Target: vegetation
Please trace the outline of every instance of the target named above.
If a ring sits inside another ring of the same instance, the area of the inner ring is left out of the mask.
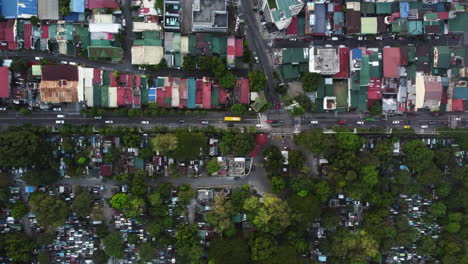
[[[246,106],[245,106],[241,104],[237,103],[238,104],[233,104],[231,107],[231,111],[232,111],[234,115],[239,116],[243,115],[247,113],[247,109]]]
[[[64,224],[69,212],[68,208],[65,202],[59,198],[57,198],[48,195],[42,192],[36,192],[31,195],[29,203],[31,210],[36,216],[38,224],[39,224],[45,228],[52,228],[54,229]]]
[[[305,92],[313,92],[317,91],[317,89],[322,79],[320,74],[314,73],[306,72],[302,74],[301,78],[300,78],[303,83],[303,87]]]
[[[113,232],[103,239],[104,251],[108,256],[114,257],[118,259],[122,259],[124,256],[124,241],[120,232]]]
[[[250,87],[252,91],[257,92],[258,92],[264,89],[266,82],[266,77],[265,73],[259,70],[254,70],[256,71],[251,72],[248,74],[248,78],[250,82]]]
[[[214,158],[213,158],[209,161],[206,163],[206,167],[209,174],[213,174],[217,172],[221,169],[221,167],[216,157]]]

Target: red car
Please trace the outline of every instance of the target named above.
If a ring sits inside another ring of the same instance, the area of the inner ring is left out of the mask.
[[[345,124],[347,122],[343,120],[341,120],[337,122],[339,123],[337,124]]]
[[[275,109],[278,109],[276,110],[280,109],[280,104],[279,103],[275,105]]]
[[[266,123],[273,123],[273,120],[267,120]]]

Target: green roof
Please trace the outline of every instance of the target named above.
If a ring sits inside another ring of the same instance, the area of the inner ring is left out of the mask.
[[[285,80],[296,79],[300,77],[299,66],[297,65],[287,64],[283,64],[278,66],[278,69],[283,80]]]
[[[360,75],[360,85],[362,86],[366,86],[369,84],[370,80],[370,72],[369,57],[368,55],[364,55],[363,57],[362,55],[362,67],[359,73]]]
[[[305,17],[303,16],[298,16],[298,35],[304,35],[305,33]]]
[[[111,42],[110,40],[102,39],[99,39],[95,40],[91,40],[90,45],[90,46],[94,46],[103,47],[111,46]]]
[[[371,2],[361,2],[361,8],[360,6],[361,12],[361,13],[366,14],[375,14],[375,3]]]
[[[319,84],[317,88],[317,98],[324,98],[325,96],[325,78],[321,78]]]
[[[450,56],[451,58],[450,52],[450,48],[446,46],[436,46],[438,47],[434,47],[434,55],[437,49],[438,56],[437,63],[435,66],[437,68],[449,68],[450,64]]]
[[[422,21],[408,21],[408,33],[412,35],[419,35],[423,34],[423,28]]]
[[[214,106],[219,106],[219,87],[217,86],[212,86],[211,95],[211,105]]]
[[[101,103],[102,107],[109,107],[109,87],[107,86],[102,86],[101,89]]]
[[[282,19],[287,19],[292,17],[292,13],[291,12],[290,7],[297,5],[298,5],[298,1],[294,0],[279,0],[277,1],[276,2],[277,6],[277,10],[272,10],[271,12],[273,19],[274,22],[278,21]]]
[[[258,96],[255,101],[255,102],[251,104],[252,109],[253,109],[257,112],[259,112],[267,103],[266,97],[265,96],[264,91],[260,91],[259,93],[258,91]]]
[[[149,90],[147,89],[140,89],[141,95],[141,104],[148,104],[149,100]]]
[[[282,57],[283,63],[296,63],[307,62],[309,61],[308,56],[308,49],[304,48],[286,48],[282,50]]]
[[[468,18],[468,12],[456,12],[456,17],[448,20],[448,31],[454,33],[461,33],[467,30]]]
[[[392,24],[392,32],[397,33],[406,33],[410,30],[409,29],[408,21],[406,20],[401,19],[397,18]],[[418,22],[420,22],[419,20]]]
[[[197,55],[196,54],[196,43],[197,45],[196,35],[190,35],[189,38],[189,53],[193,56]]]
[[[143,170],[144,168],[144,163],[143,159],[136,157],[134,159],[134,165],[135,169],[138,169]]]
[[[181,55],[180,53],[176,53],[175,55],[174,53],[174,65],[178,67],[181,67]]]
[[[88,46],[90,45],[90,33],[88,29],[89,28],[84,27],[80,27],[79,36],[80,40],[82,44],[82,49],[87,51]],[[49,29],[50,31],[50,26]]]
[[[379,14],[391,14],[392,12],[392,2],[377,2],[376,5],[376,13]]]
[[[101,106],[102,105],[101,86],[97,85],[94,85],[93,88],[93,103],[95,107]]]
[[[67,41],[67,55],[71,56],[75,56],[76,54],[76,47],[74,42],[72,41]]]
[[[361,33],[364,34],[377,34],[377,17],[361,17]]]
[[[382,78],[383,67],[382,64],[382,58],[380,57],[379,56],[378,52],[373,52],[370,56],[369,54],[369,58],[370,66],[369,64],[370,70],[370,78]]]
[[[415,61],[416,51],[416,47],[412,46],[409,46],[408,49],[408,62],[413,62]]]
[[[173,43],[172,41],[173,48],[175,52],[180,52],[181,48],[181,37],[180,33],[174,33],[173,38]]]
[[[90,47],[92,46],[88,47],[88,56],[92,58],[110,58],[114,61],[120,61],[122,58],[122,48],[118,47]]]
[[[108,71],[103,71],[102,74],[102,81],[103,85],[110,85],[110,72]]]
[[[414,64],[412,64],[408,66],[407,69],[407,73],[409,78],[414,79],[416,78],[416,65]]]

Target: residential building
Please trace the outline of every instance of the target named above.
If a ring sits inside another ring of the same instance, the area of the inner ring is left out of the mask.
[[[2,16],[7,19],[14,18],[14,19],[19,18],[23,18],[27,19],[38,15],[38,0],[1,0],[2,8]]]
[[[292,21],[292,17],[296,16],[300,13],[304,6],[303,2],[295,0],[276,0],[272,1],[264,0],[262,5],[263,7],[268,6],[269,13],[270,15],[269,20],[273,22],[279,30],[286,29]]]
[[[180,12],[181,6],[179,1],[177,0],[165,0],[164,3],[164,28],[168,30],[179,30],[180,28]]]
[[[39,86],[40,93],[42,102],[51,103],[78,102],[79,100],[77,88],[78,88],[78,67],[70,65],[47,65],[42,68],[42,79]]]
[[[0,99],[5,98],[9,98],[10,96],[10,77],[11,79],[9,68],[7,67],[0,67]]]
[[[228,28],[228,13],[226,8],[227,4],[227,0],[194,0],[192,4],[192,32],[227,32]]]
[[[312,46],[309,51],[309,72],[313,72],[325,75],[331,75],[335,74],[339,72],[339,68],[340,63],[339,59],[338,50],[336,47],[318,47]]]
[[[38,18],[41,20],[58,20],[59,18],[59,4],[58,0],[38,0]]]

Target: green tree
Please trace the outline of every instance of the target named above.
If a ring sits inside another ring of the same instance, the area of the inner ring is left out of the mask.
[[[206,56],[198,56],[197,59],[197,66],[201,69],[199,70],[206,71],[211,71],[213,70],[212,65],[213,67],[212,58],[214,57]]]
[[[176,231],[175,238],[176,236],[176,241],[175,245],[178,250],[179,255],[187,260],[186,263],[197,263],[201,258],[203,254],[201,246],[199,245],[197,235],[198,228],[195,224],[190,225],[182,224]]]
[[[272,191],[275,193],[279,193],[285,189],[286,185],[286,184],[283,178],[279,176],[273,176],[271,179]]]
[[[207,139],[204,133],[196,132],[181,131],[176,133],[178,144],[172,155],[175,158],[179,160],[187,160],[195,158],[200,156],[200,154],[204,152],[207,143]]]
[[[294,140],[296,144],[304,147],[315,154],[324,154],[326,158],[331,154],[335,152],[336,146],[337,144],[334,137],[330,135],[321,133],[323,131],[319,129],[314,129],[304,132],[303,132],[295,137]]]
[[[24,116],[31,115],[32,113],[33,112],[29,109],[25,107],[21,107],[23,108],[20,108],[19,113]]]
[[[206,167],[208,172],[210,175],[215,173],[219,171],[221,168],[221,167],[216,157],[215,157],[206,163]]]
[[[232,90],[235,87],[237,79],[235,75],[233,73],[229,72],[226,71],[226,72],[218,76],[217,77],[219,85],[224,88],[228,90]]]
[[[156,65],[154,65],[154,67],[156,70],[160,70],[167,69],[168,67],[168,66],[167,62],[165,58],[162,58],[160,62]]]
[[[38,166],[39,165],[43,167],[51,156],[51,146],[46,139],[46,134],[38,132],[34,132],[26,129],[13,128],[0,133],[0,154],[0,167],[26,167],[34,165]]]
[[[327,201],[331,193],[331,190],[329,185],[328,182],[324,181],[322,181],[315,183],[313,186],[313,190],[315,194],[316,194],[320,201],[324,202]]]
[[[140,133],[136,130],[133,130],[132,128],[132,130],[125,134],[122,138],[125,146],[134,148],[139,146],[141,142],[142,137]]]
[[[340,224],[341,220],[337,210],[329,209],[322,215],[321,216],[321,221],[320,221],[323,226],[324,227],[330,229],[335,228]]]
[[[27,205],[23,202],[21,201],[17,201],[11,210],[11,214],[16,220],[20,220],[23,216],[27,214],[29,210],[28,209]]]
[[[366,166],[361,168],[361,173],[364,185],[365,184],[371,188],[378,183],[378,172],[375,166]]]
[[[338,133],[336,134],[337,144],[338,148],[345,150],[355,151],[359,149],[362,145],[363,141],[363,139],[357,135],[352,133]]]
[[[254,147],[255,141],[254,137],[250,134],[244,133],[240,133],[235,135],[233,142],[232,150],[234,154],[242,156],[244,156],[248,154],[252,151]]]
[[[311,178],[306,175],[301,174],[297,176],[296,176],[291,179],[290,186],[293,191],[297,194],[301,193],[303,194],[299,196],[305,196],[310,192],[313,190],[313,182]]]
[[[144,173],[142,170],[141,172],[135,173],[134,177],[133,177],[130,189],[131,194],[138,196],[142,196],[146,194],[147,192],[148,186],[145,182],[144,177]]]
[[[105,251],[99,249],[99,250],[94,251],[93,256],[93,262],[96,264],[107,264],[108,262],[109,257],[105,252]]]
[[[378,101],[373,103],[369,110],[369,114],[372,116],[382,115],[382,103]]]
[[[92,199],[89,193],[87,192],[80,192],[76,197],[72,204],[71,208],[74,213],[79,217],[83,218],[91,214],[90,213]]]
[[[238,237],[230,238],[229,239],[217,237],[210,243],[210,247],[208,249],[208,254],[210,258],[215,263],[230,264],[249,263],[250,259],[250,254],[248,245],[242,237]]]
[[[441,217],[445,215],[446,213],[446,207],[444,203],[439,201],[431,205],[430,209],[429,210],[433,215],[437,217]]]
[[[67,217],[69,213],[68,207],[64,201],[58,198],[53,197],[46,194],[42,192],[36,192],[31,195],[29,203],[32,212],[36,215],[38,223],[42,226],[46,228],[56,228],[64,224]]]
[[[179,191],[178,195],[179,203],[183,206],[185,206],[189,204],[190,202],[194,197],[194,192],[190,184],[185,184],[181,186],[179,186],[178,191]]]
[[[341,258],[347,259],[353,263],[363,263],[369,261],[370,258],[376,257],[379,253],[378,244],[365,230],[350,231],[346,229],[341,229],[332,235],[330,253],[334,256]]]
[[[167,199],[170,198],[173,187],[172,184],[164,182],[160,183],[156,186],[156,191],[160,194],[163,199]]]
[[[150,160],[153,156],[153,149],[150,147],[143,147],[139,152],[139,157],[145,161]]]
[[[11,65],[10,64],[10,68],[12,71],[21,73],[26,71],[28,68],[28,63],[26,59],[24,58],[17,58],[19,59],[14,59]]]
[[[254,216],[252,221],[259,231],[276,235],[282,232],[286,228],[290,225],[290,220],[289,215],[290,209],[287,203],[276,196],[272,194],[265,194],[263,198],[263,203],[259,203],[258,198],[253,196],[249,197],[244,204],[244,209]]]
[[[435,252],[437,248],[437,246],[434,239],[429,235],[425,235],[418,240],[416,244],[416,251],[421,255],[433,255]]]
[[[8,187],[12,185],[13,183],[13,179],[11,174],[7,172],[0,172],[0,187]]]
[[[38,258],[39,264],[51,264],[52,262],[52,261],[49,255],[46,251],[42,251],[38,254]]]
[[[104,162],[108,164],[117,161],[117,160],[120,155],[120,149],[114,146],[110,146],[112,147],[108,148],[108,152],[104,154]]]
[[[304,91],[309,92],[315,92],[317,89],[321,81],[321,75],[320,75],[316,73],[304,72],[301,77],[300,79],[303,83],[303,85]]]
[[[421,172],[431,167],[433,158],[433,152],[425,146],[425,145],[420,139],[416,139],[408,142],[403,145],[403,150],[405,155],[404,157],[407,165],[412,171],[417,172]]]
[[[191,72],[195,70],[196,68],[196,58],[193,56],[187,55],[183,57],[183,62],[182,67],[183,71],[187,72]]]
[[[301,227],[306,227],[309,222],[320,216],[321,211],[320,206],[320,202],[316,197],[311,194],[305,195],[307,196],[302,197],[296,194],[292,194],[286,199],[289,205],[294,213],[296,220],[297,221],[302,224]]]
[[[264,89],[266,82],[266,77],[265,73],[259,70],[254,70],[256,71],[251,72],[248,74],[248,78],[250,82],[251,91],[258,92]]]
[[[46,170],[38,169],[31,169],[29,170],[23,174],[22,179],[24,181],[28,184],[33,185],[49,185],[53,183],[58,180],[59,176],[57,171],[52,169],[44,169]]]
[[[155,257],[156,249],[149,243],[142,243],[138,245],[138,254],[140,258],[140,260],[144,262],[148,262],[152,261]]]
[[[143,214],[146,208],[146,204],[144,199],[140,197],[134,196],[130,196],[128,204],[128,207],[124,209],[124,213],[127,217],[132,218],[138,217],[139,216]]]
[[[290,167],[294,169],[302,169],[306,158],[302,151],[298,150],[291,150],[290,152],[289,150],[288,160]]]
[[[124,241],[120,232],[114,232],[106,236],[103,240],[104,250],[106,254],[112,257],[114,257],[118,259],[123,259],[124,255]]]
[[[176,135],[172,134],[158,134],[160,135],[155,135],[151,140],[153,147],[154,151],[158,153],[167,154],[175,150],[178,146],[178,139]]]
[[[4,251],[6,256],[12,259],[12,263],[31,263],[33,250],[37,247],[36,246],[32,239],[23,232],[8,232],[3,238],[0,243],[2,244]]]
[[[39,23],[40,23],[40,21],[36,16],[32,16],[30,19],[31,24],[36,25]]]
[[[231,107],[231,111],[232,111],[234,115],[242,115],[246,114],[247,110],[247,109],[244,105],[237,103],[238,104],[233,104]]]
[[[273,145],[267,148],[264,153],[264,157],[263,166],[268,173],[273,174],[279,174],[282,172],[282,168],[285,161],[284,157],[278,147],[277,147]]]
[[[459,232],[461,228],[460,223],[454,222],[450,222],[445,228],[445,230],[451,233],[457,233]]]
[[[210,225],[214,227],[214,231],[221,234],[226,230],[234,226],[231,219],[235,212],[231,201],[227,200],[219,196],[214,199],[214,203],[212,209],[206,216],[207,221]]]
[[[271,263],[271,260],[275,255],[278,249],[278,247],[277,243],[275,239],[269,236],[261,236],[256,238],[251,242],[252,260],[253,260],[257,263]]]
[[[118,193],[114,195],[113,195],[110,201],[110,205],[114,208],[118,210],[122,210],[128,207],[129,205],[129,198],[127,194],[123,193]]]

